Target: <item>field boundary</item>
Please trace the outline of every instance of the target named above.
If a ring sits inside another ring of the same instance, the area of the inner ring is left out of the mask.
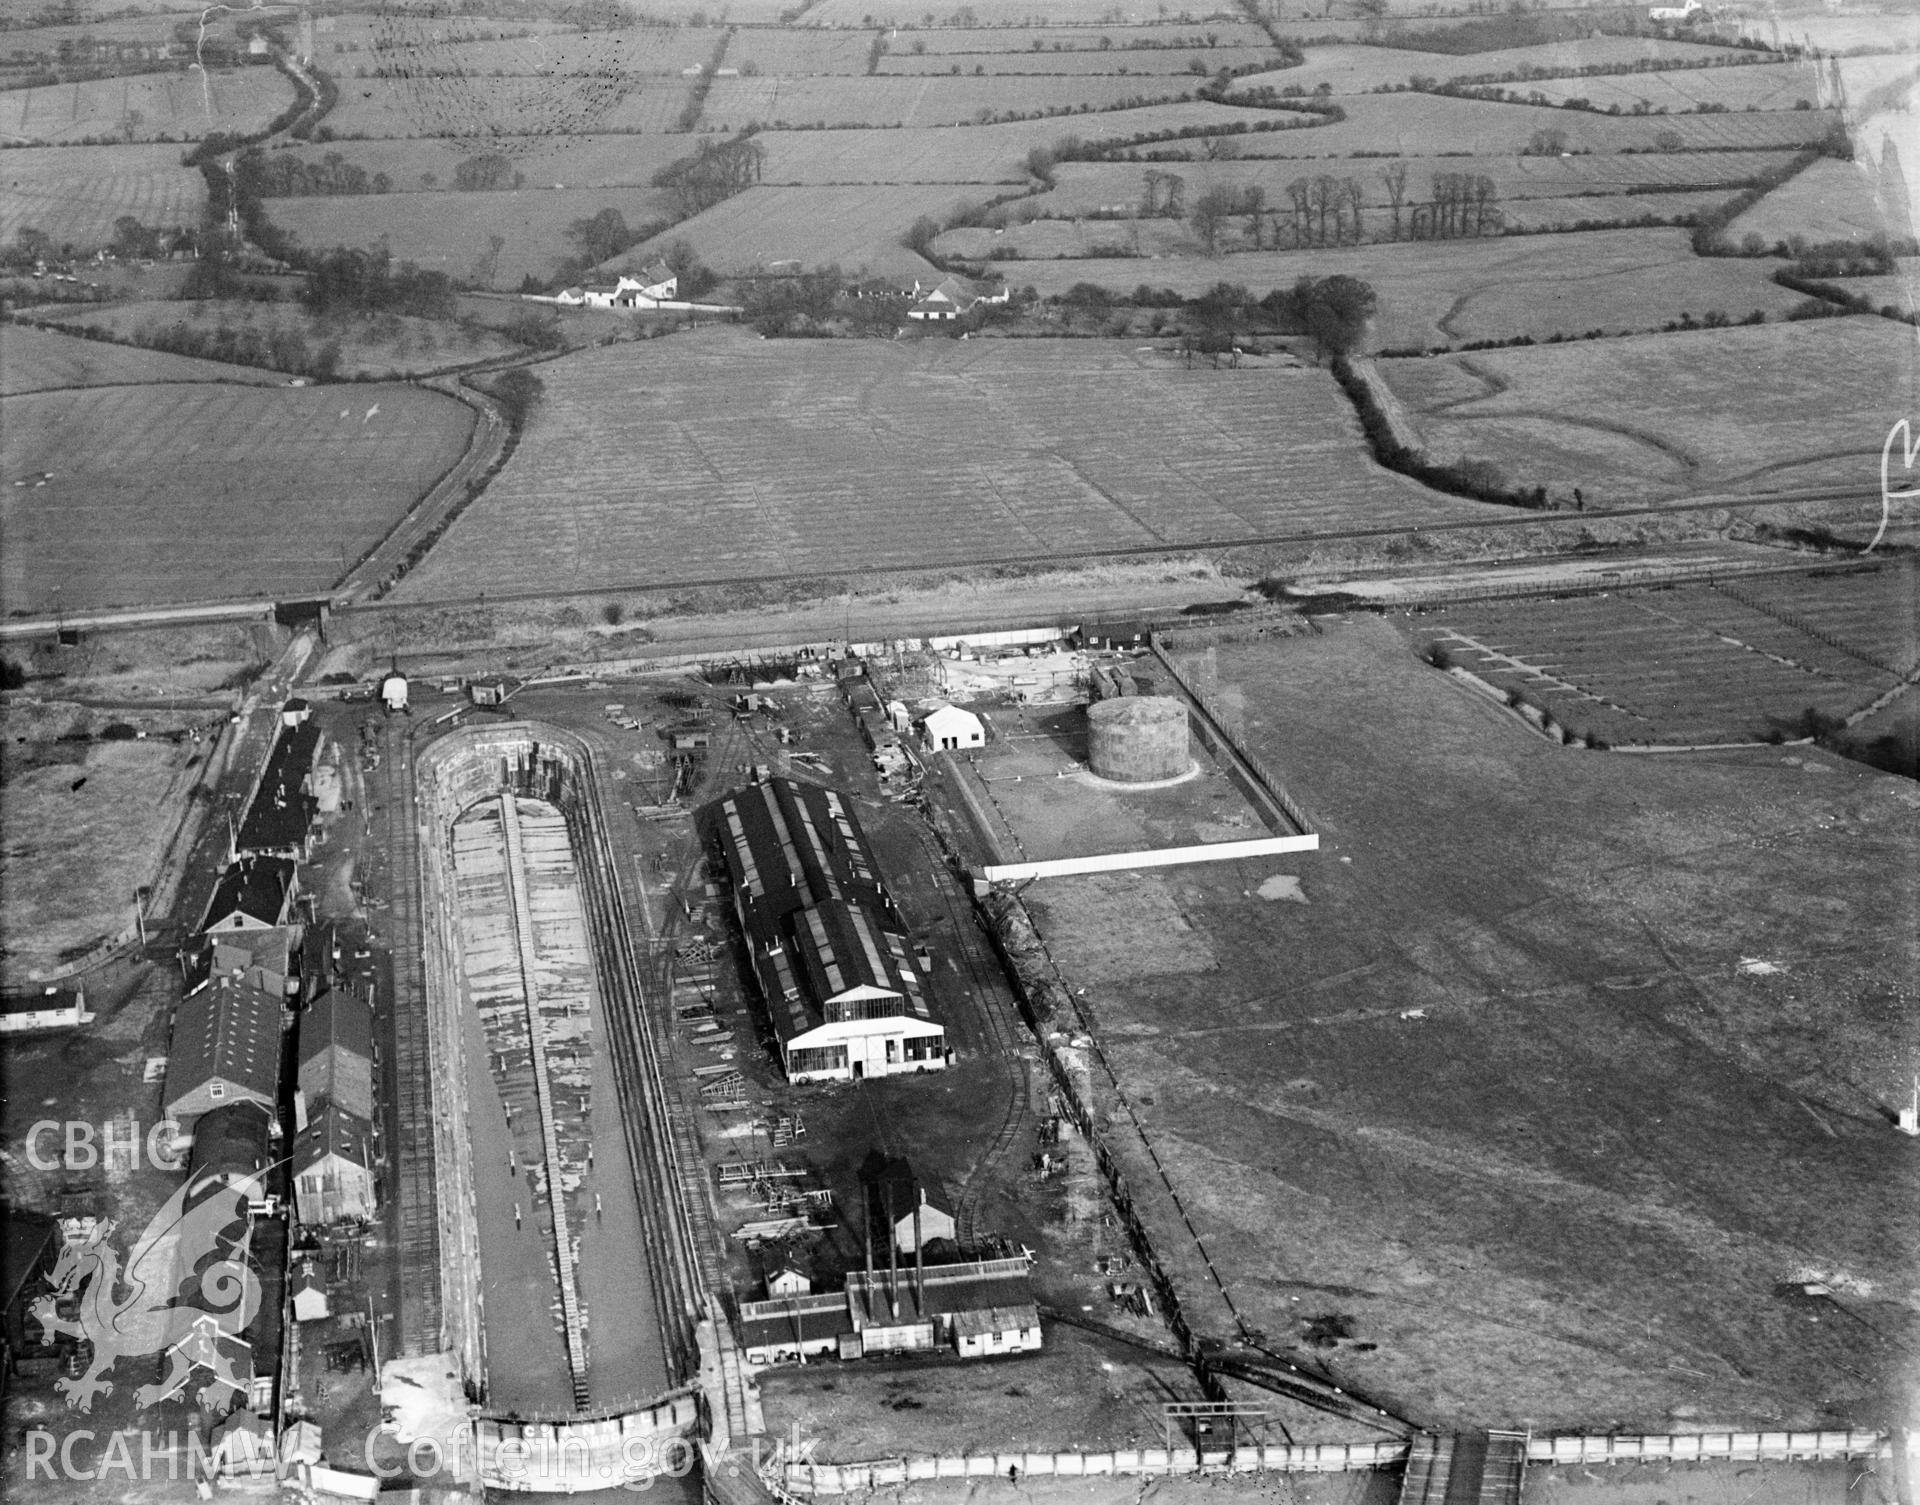
[[[1226,732],[1220,719],[1205,696],[1175,664],[1161,645],[1158,634],[1149,632],[1148,643],[1155,657],[1189,700],[1197,715],[1196,726],[1203,742],[1218,756],[1224,751],[1231,771],[1244,770],[1244,780],[1253,784],[1270,804],[1303,836],[1312,836],[1314,850],[1318,845],[1315,823],[1289,793],[1273,771],[1262,761],[1244,749]]]
[[[1128,852],[984,866],[979,875],[988,882],[1016,882],[1047,877],[1081,875],[1195,863],[1226,861],[1318,849],[1320,840],[1316,833],[1294,836],[1280,836]]]

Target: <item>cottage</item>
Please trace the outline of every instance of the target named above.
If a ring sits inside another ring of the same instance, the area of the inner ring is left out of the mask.
[[[675,299],[677,294],[677,274],[665,262],[656,260],[635,274],[621,275],[614,290],[616,301],[622,306],[634,308],[655,307]]]
[[[301,1223],[313,1228],[341,1222],[371,1220],[376,1209],[370,1123],[330,1103],[309,1121],[296,1137],[292,1165],[296,1210]]]
[[[1010,290],[1003,286],[996,293],[986,293],[961,278],[948,276],[934,282],[922,284],[917,278],[909,294],[914,300],[908,311],[909,319],[930,322],[940,322],[956,320],[980,306],[1003,305],[1010,301]]]
[[[277,1101],[280,1063],[282,998],[239,978],[217,976],[181,1001],[174,1021],[163,1099],[166,1115],[188,1131],[205,1114],[237,1102],[252,1102],[272,1113]]]
[[[918,723],[922,745],[931,751],[951,751],[985,746],[985,727],[980,718],[971,712],[950,704],[943,704],[923,716]]]
[[[84,989],[80,987],[64,988],[50,986],[37,993],[0,995],[0,1033],[21,1033],[76,1027],[90,1023],[96,1016],[87,1010]]]

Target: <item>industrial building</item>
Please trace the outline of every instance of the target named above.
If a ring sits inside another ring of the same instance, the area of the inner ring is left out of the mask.
[[[735,912],[779,1043],[785,1072],[791,1082],[849,1080],[942,1068],[949,1061],[944,1029],[933,1016],[917,962],[849,801],[837,791],[777,777],[736,792],[709,806],[707,822],[731,881]]]
[[[40,1030],[76,1027],[92,1022],[95,1015],[87,1009],[84,988],[50,986],[37,993],[0,995],[0,1033],[26,1033]]]
[[[283,726],[234,841],[234,855],[274,856],[303,861],[311,857],[312,829],[318,809],[309,789],[309,777],[321,739],[320,727],[301,716],[289,723],[283,714]]]
[[[941,1190],[922,1181],[906,1158],[887,1157],[875,1151],[862,1166],[861,1177],[867,1201],[867,1227],[891,1228],[892,1245],[899,1254],[909,1256],[939,1241],[952,1241],[956,1235],[956,1222]]]
[[[208,1185],[217,1184],[242,1193],[250,1203],[263,1202],[268,1194],[267,1173],[271,1162],[272,1116],[268,1109],[252,1101],[238,1101],[205,1113],[195,1125],[194,1140],[188,1163],[187,1180],[197,1196]]]
[[[292,859],[270,856],[244,856],[225,867],[210,900],[201,927],[202,933],[211,934],[233,931],[290,928],[296,925],[299,888],[296,863]]]
[[[163,1100],[166,1115],[188,1132],[203,1115],[237,1102],[250,1102],[275,1113],[281,1053],[283,998],[233,976],[216,976],[182,1000],[174,1022]]]
[[[930,1352],[946,1346],[964,1357],[983,1357],[1037,1350],[1042,1346],[1041,1324],[1025,1257],[953,1264],[903,1266],[895,1257],[887,1267],[850,1272],[843,1293],[794,1296],[740,1304],[741,1349],[750,1364],[774,1365],[830,1355],[848,1359],[889,1352]]]
[[[296,1213],[301,1223],[311,1227],[372,1219],[376,1209],[374,1164],[370,1123],[328,1103],[296,1136],[292,1165]]]
[[[343,980],[324,989],[299,1019],[297,1084],[308,1111],[314,1113],[331,1103],[365,1121],[373,1116],[373,1013],[371,1003],[354,984]]]

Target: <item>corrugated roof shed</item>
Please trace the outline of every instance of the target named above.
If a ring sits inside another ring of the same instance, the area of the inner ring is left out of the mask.
[[[188,1163],[188,1182],[195,1185],[216,1175],[231,1184],[236,1180],[259,1176],[268,1164],[271,1115],[259,1104],[244,1101],[215,1109],[201,1116],[195,1125],[194,1140]]]
[[[749,1348],[772,1347],[799,1342],[811,1343],[832,1340],[854,1331],[854,1322],[844,1292],[801,1296],[740,1304],[742,1346]]]
[[[790,932],[800,969],[815,999],[823,1004],[852,992],[857,994],[839,1011],[858,1018],[859,988],[902,997],[906,1012],[921,1019],[930,1019],[911,949],[904,932],[887,917],[860,903],[843,902],[813,905],[790,917]],[[898,1013],[900,1009],[888,1006],[881,1012]]]
[[[831,899],[861,898],[883,912],[891,905],[851,802],[838,792],[784,777],[771,779],[730,794],[709,807],[709,820],[720,841],[750,937],[763,943],[780,938],[780,921],[797,910]]]

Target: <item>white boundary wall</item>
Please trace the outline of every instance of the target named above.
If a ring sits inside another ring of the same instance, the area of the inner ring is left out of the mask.
[[[1067,876],[1196,863],[1236,860],[1319,849],[1318,834],[1299,836],[1271,837],[1170,848],[982,867],[978,875],[988,882],[1017,881],[1044,877]]]
[[[780,1478],[786,1489],[804,1496],[849,1495],[913,1481],[1006,1477],[1011,1469],[1032,1477],[1154,1476],[1211,1472],[1346,1472],[1396,1466],[1406,1458],[1410,1444],[1404,1440],[1373,1443],[1243,1447],[1236,1450],[1145,1449],[1095,1453],[1016,1453],[885,1459],[840,1465],[787,1463]],[[1824,1431],[1816,1432],[1725,1432],[1658,1436],[1580,1435],[1529,1439],[1526,1454],[1529,1464],[1608,1464],[1647,1461],[1811,1461],[1890,1456],[1894,1443],[1889,1434],[1870,1431]],[[1906,1443],[1910,1454],[1920,1454],[1919,1431]]]

